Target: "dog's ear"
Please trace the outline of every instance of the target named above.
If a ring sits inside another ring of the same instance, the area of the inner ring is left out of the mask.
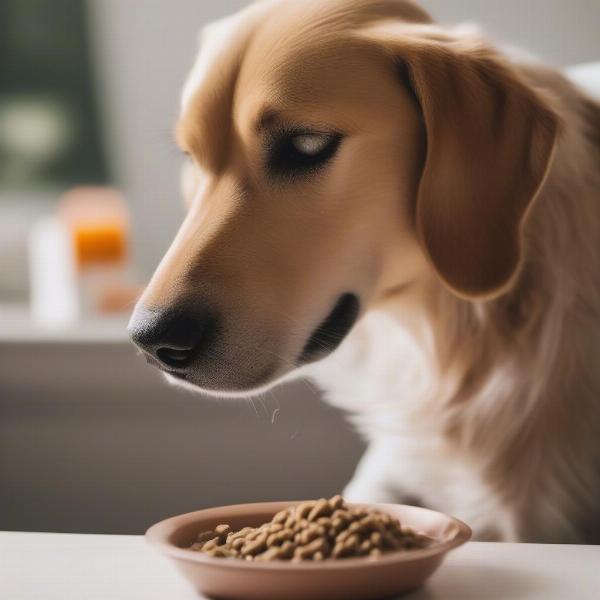
[[[417,231],[425,251],[442,280],[458,295],[470,298],[490,298],[504,291],[517,275],[521,262],[522,228],[529,209],[546,176],[553,153],[559,123],[557,117],[543,97],[519,76],[515,69],[495,51],[471,36],[446,34],[438,27],[406,25],[398,27],[376,27],[365,33],[370,41],[374,41],[398,62],[420,106],[426,132],[427,148],[415,211]]]

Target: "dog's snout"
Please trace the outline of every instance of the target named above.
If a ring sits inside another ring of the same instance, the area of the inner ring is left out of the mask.
[[[216,328],[216,316],[208,310],[198,311],[193,311],[185,309],[151,310],[142,308],[136,310],[129,326],[129,333],[132,340],[140,349],[157,360],[168,370],[184,371],[209,343],[209,338]]]

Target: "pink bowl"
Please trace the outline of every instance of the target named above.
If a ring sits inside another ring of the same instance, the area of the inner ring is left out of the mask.
[[[199,593],[215,598],[237,600],[376,600],[395,597],[418,588],[439,566],[448,551],[465,543],[471,536],[471,529],[459,520],[435,511],[412,506],[388,504],[371,504],[367,506],[397,517],[403,525],[435,538],[437,542],[425,549],[387,554],[375,560],[366,558],[332,559],[317,563],[310,562],[294,563],[286,561],[259,562],[217,558],[186,549],[200,531],[210,529],[221,523],[229,523],[234,529],[259,525],[270,520],[277,512],[299,502],[271,502],[218,507],[175,516],[149,527],[145,540],[173,561],[174,565]]]

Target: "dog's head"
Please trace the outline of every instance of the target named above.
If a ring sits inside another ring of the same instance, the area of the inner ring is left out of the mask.
[[[183,170],[183,192],[189,210],[184,223],[137,306],[130,327],[134,342],[173,379],[213,392],[245,392],[258,389],[333,351],[365,310],[382,299],[437,280],[467,299],[493,297],[509,287],[521,264],[521,229],[530,206],[544,179],[552,152],[558,122],[546,103],[501,57],[478,41],[431,25],[429,17],[411,2],[402,0],[267,0],[205,30],[200,54],[184,89],[177,139],[188,158]]]

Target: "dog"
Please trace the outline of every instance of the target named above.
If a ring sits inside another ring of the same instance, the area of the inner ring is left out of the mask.
[[[438,25],[417,4],[407,0],[264,0],[203,30],[198,58],[185,85],[175,137],[187,157],[181,180],[188,215],[136,307],[129,328],[134,343],[174,383],[215,395],[240,396],[257,393],[292,377],[311,377],[322,387],[329,402],[348,411],[369,446],[344,494],[352,501],[412,502],[456,515],[471,524],[477,540],[598,543],[600,468],[600,106],[553,69],[518,58],[491,45],[475,31]]]

